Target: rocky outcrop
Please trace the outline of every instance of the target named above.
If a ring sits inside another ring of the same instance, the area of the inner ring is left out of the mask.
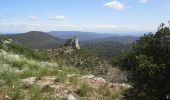
[[[66,44],[65,42],[65,46],[70,46],[74,47],[74,48],[79,50],[80,49],[79,42],[77,37],[72,37],[71,39],[67,39]]]

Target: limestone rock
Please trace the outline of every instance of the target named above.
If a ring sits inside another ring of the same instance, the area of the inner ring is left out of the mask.
[[[35,83],[36,79],[36,77],[29,77],[31,78],[22,79],[21,82],[24,87],[27,88],[31,86]]]
[[[77,37],[72,37],[71,39],[67,39],[66,44],[65,42],[65,46],[70,46],[74,47],[74,48],[79,50],[80,49],[79,42]]]
[[[78,100],[74,97],[76,96],[70,95],[68,95],[67,98],[67,100]]]
[[[91,74],[87,75],[82,77],[84,78],[88,78],[91,79],[95,78],[95,76]]]

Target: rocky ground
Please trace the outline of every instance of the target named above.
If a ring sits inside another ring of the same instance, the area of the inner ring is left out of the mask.
[[[105,79],[98,77],[93,76],[95,75],[88,75],[84,76],[72,74],[68,74],[65,79],[65,80],[61,82],[62,81],[57,80],[56,76],[46,76],[41,78],[40,80],[36,80],[36,77],[32,77],[20,80],[24,88],[25,93],[31,86],[38,86],[42,92],[43,94],[43,99],[46,99],[47,97],[53,100],[116,100],[116,99],[118,100],[122,98],[122,96],[120,93],[132,86],[125,84],[112,83],[105,81]],[[24,99],[25,100],[30,100],[29,96],[25,94]]]
[[[7,52],[1,49],[0,54],[0,100],[117,100],[115,99],[120,100],[122,97],[121,93],[123,93],[126,89],[130,88],[130,85],[125,84],[113,83],[108,81],[103,78],[94,76],[95,75],[87,74],[81,74],[78,69],[74,68],[74,67],[58,64],[57,63],[43,62],[31,59],[28,59],[22,55],[19,55]]]

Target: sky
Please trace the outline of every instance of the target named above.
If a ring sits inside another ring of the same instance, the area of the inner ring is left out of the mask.
[[[4,34],[5,33],[14,33],[32,31],[46,31],[44,32],[53,31],[86,31],[104,33],[116,33],[123,34],[128,33],[147,32],[151,32],[157,29],[157,28],[162,22],[167,23],[170,19],[170,0],[0,0],[0,33]]]

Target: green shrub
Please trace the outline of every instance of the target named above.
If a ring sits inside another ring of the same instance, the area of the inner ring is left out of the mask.
[[[67,78],[65,73],[63,72],[59,72],[57,76],[56,77],[55,82],[65,83],[63,82],[65,82]]]
[[[12,87],[15,87],[12,89],[11,96],[9,96],[13,99],[11,100],[21,100],[23,97],[22,98],[23,94],[24,93],[22,93],[20,84],[18,84],[20,83],[16,84]]]
[[[45,85],[42,89],[41,91],[44,92],[50,93],[54,92],[54,88],[50,87],[50,85]]]
[[[133,86],[134,87],[126,92],[126,97],[129,99],[133,99],[152,100],[165,100],[169,94],[170,92],[170,80],[169,76],[170,70],[170,28],[166,26],[162,23],[156,32],[157,33],[152,33],[146,34],[140,38],[137,42],[133,44],[132,49],[128,52],[124,53],[120,58],[118,57],[119,60],[117,60],[120,67],[130,72],[131,73],[129,79],[131,83],[132,81]]]
[[[79,88],[76,92],[78,95],[84,97],[84,96],[88,96],[88,93],[93,91],[92,90],[92,89],[88,84],[82,83]]]
[[[102,94],[104,96],[110,96],[111,95],[111,91],[110,90],[107,86],[107,84],[103,85],[105,86],[100,86],[99,90],[100,94]]]
[[[35,86],[32,87],[29,91],[29,92],[31,96],[30,100],[42,100],[44,96],[43,95],[40,88],[39,87],[35,85]]]
[[[77,85],[78,83],[78,78],[75,76],[71,76],[73,77],[69,77],[69,82],[74,85]]]

